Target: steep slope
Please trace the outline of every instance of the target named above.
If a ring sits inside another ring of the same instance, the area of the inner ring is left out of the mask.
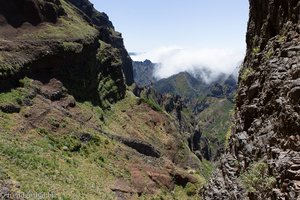
[[[95,10],[90,2],[85,0],[14,0],[8,1],[0,0],[0,168],[0,196],[9,199],[39,199],[41,196],[50,199],[195,199],[199,190],[205,182],[199,160],[190,150],[180,131],[177,121],[167,113],[162,110],[153,109],[152,105],[133,95],[129,86],[133,82],[132,63],[123,44],[121,34],[117,33],[106,15]]]
[[[16,88],[10,92],[0,94],[0,181],[0,194],[13,197],[34,194],[45,195],[50,198],[59,199],[146,199],[158,198],[175,199],[192,199],[204,182],[204,178],[199,175],[203,173],[199,167],[200,162],[189,150],[181,134],[178,130],[176,121],[166,114],[155,110],[128,91],[124,99],[115,104],[111,104],[111,110],[105,112],[98,106],[94,106],[89,102],[78,103],[73,97],[69,95],[61,82],[52,78],[49,83],[44,84],[40,81],[27,79],[21,80],[22,87]]]
[[[192,75],[190,72],[181,72],[168,78],[162,79],[155,82],[153,88],[162,94],[166,94],[169,93],[178,95],[183,97],[190,98],[202,98],[206,96],[219,97],[227,97],[232,98],[236,90],[236,81],[233,75],[220,74],[216,79],[209,82],[204,81],[200,73]]]
[[[224,151],[226,136],[231,125],[232,111],[234,106],[234,102],[233,98],[236,90],[236,82],[233,76],[220,75],[218,79],[211,83],[204,82],[201,77],[196,78],[187,72],[182,72],[168,78],[160,80],[154,83],[153,87],[149,86],[145,89],[139,88],[136,89],[135,94],[145,99],[158,109],[164,109],[178,120],[180,126],[180,130],[188,141],[191,150],[199,159],[203,160],[205,159],[210,161],[218,159]],[[143,74],[135,74],[135,79],[143,78]]]
[[[133,78],[131,61],[124,47],[121,35],[115,31],[111,23],[106,15],[95,11],[92,5],[87,1],[81,1],[80,5],[74,4],[83,10],[78,9],[69,1],[41,1],[31,0],[29,1],[11,1],[7,5],[7,1],[1,1],[1,30],[0,75],[1,91],[7,90],[18,85],[18,80],[25,76],[39,79],[43,82],[47,82],[53,77],[59,78],[69,90],[76,98],[85,100],[88,99],[103,106],[107,106],[111,103],[122,98],[125,94],[124,73],[125,75],[127,84],[132,84]],[[93,16],[89,19],[88,14]]]
[[[224,152],[225,136],[231,125],[231,112],[234,106],[234,96],[236,89],[236,81],[233,76],[227,76],[224,74],[220,75],[217,80],[210,83],[205,83],[200,75],[196,78],[187,72],[182,72],[180,73],[165,79],[160,80],[154,83],[154,89],[163,94],[169,94],[178,95],[184,98],[183,102],[181,118],[187,123],[192,124],[193,127],[200,131],[202,143],[200,146],[197,144],[190,148],[195,152],[202,151],[202,156],[208,160],[215,160]],[[195,146],[199,146],[199,148],[195,148]]]
[[[209,87],[202,79],[198,79],[192,76],[190,73],[186,72],[181,72],[179,73],[174,75],[168,78],[159,80],[154,84],[154,88],[159,92],[163,94],[168,93],[179,95],[183,97],[194,97],[202,95],[206,95],[208,91],[208,87]]]
[[[68,0],[77,7],[88,16],[93,24],[96,25],[101,33],[99,36],[102,41],[111,45],[119,50],[119,52],[122,62],[122,67],[124,75],[126,79],[126,83],[127,85],[131,85],[134,81],[133,76],[133,72],[132,61],[124,45],[122,35],[121,33],[115,31],[115,29],[112,23],[106,14],[98,12],[88,0]]]
[[[248,24],[247,41],[247,53],[239,79],[239,86],[236,104],[235,123],[227,152],[222,160],[219,171],[203,193],[204,199],[294,199],[299,199],[300,193],[299,180],[300,140],[299,136],[300,124],[299,107],[300,91],[299,83],[300,77],[300,62],[299,58],[300,32],[300,0],[272,1],[262,1],[250,0],[250,19]]]
[[[136,84],[141,87],[150,85],[155,82],[156,82],[156,77],[155,79],[154,74],[155,66],[158,64],[153,63],[149,60],[146,60],[142,62],[140,61],[134,61],[133,64],[133,71],[134,79]]]

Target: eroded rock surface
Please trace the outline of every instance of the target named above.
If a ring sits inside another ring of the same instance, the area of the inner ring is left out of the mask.
[[[299,135],[300,131],[299,79],[300,61],[300,0],[276,1],[262,1],[250,0],[250,19],[248,24],[247,41],[247,54],[240,74],[238,94],[236,103],[235,124],[227,153],[223,157],[219,171],[215,175],[203,193],[204,199],[259,199],[259,193],[251,193],[243,188],[239,177],[249,169],[253,163],[264,162],[268,164],[268,175],[277,179],[266,199],[299,199],[300,192],[299,183],[299,171],[298,166],[300,155],[299,151],[300,141]]]

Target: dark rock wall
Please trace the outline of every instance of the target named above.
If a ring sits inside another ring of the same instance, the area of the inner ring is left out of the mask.
[[[150,60],[146,60],[142,62],[140,61],[134,61],[133,64],[133,69],[134,79],[136,84],[141,87],[148,86],[152,84],[157,81],[154,75],[154,71],[156,66],[156,64],[151,62]]]
[[[264,162],[268,164],[268,175],[275,178],[276,182],[268,194],[264,194],[267,199],[299,199],[300,191],[299,183],[300,177],[300,66],[300,0],[250,0],[250,19],[248,24],[247,41],[247,53],[239,79],[239,87],[236,102],[235,124],[227,152],[223,157],[220,168],[203,192],[204,199],[260,199],[262,195],[258,192],[250,193],[242,188],[239,177],[255,162]]]
[[[134,81],[133,76],[133,72],[132,61],[126,49],[125,48],[123,40],[121,33],[116,32],[112,23],[109,19],[109,18],[105,13],[99,12],[94,8],[92,3],[91,3],[87,0],[67,0],[69,1],[77,7],[88,16],[92,23],[98,27],[101,34],[100,37],[101,40],[111,45],[119,50],[122,58],[122,66],[123,72],[125,76],[126,82],[127,85],[131,85]]]
[[[12,0],[8,1],[4,0],[0,0],[0,14],[3,14],[6,19],[8,23],[15,27],[20,27],[24,22],[28,22],[34,25],[36,25],[44,21],[55,23],[58,17],[65,14],[64,9],[63,9],[59,0],[48,0],[44,1],[32,0]]]

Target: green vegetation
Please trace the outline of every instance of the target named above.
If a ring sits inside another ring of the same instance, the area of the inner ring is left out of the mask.
[[[197,194],[199,191],[199,187],[197,187],[197,185],[190,183],[188,183],[185,188],[186,192],[187,195],[189,196],[193,196],[197,195]]]
[[[62,5],[67,15],[63,16],[59,18],[57,23],[43,23],[39,25],[36,29],[29,31],[20,31],[18,35],[15,38],[16,41],[33,41],[36,43],[41,40],[55,41],[59,43],[64,50],[73,51],[76,53],[82,49],[82,45],[94,42],[94,41],[98,35],[98,30],[87,22],[77,10],[71,4],[64,0],[61,0]],[[0,77],[6,77],[12,75],[16,73],[21,69],[28,66],[24,65],[31,63],[31,58],[37,55],[30,56],[26,53],[22,51],[17,52],[13,51],[9,51],[5,52],[0,52]],[[50,46],[48,49],[43,51],[43,53],[52,53]],[[28,45],[34,53],[35,47]],[[80,41],[81,44],[76,44],[72,41]],[[40,44],[46,46],[46,43]]]
[[[163,110],[160,106],[160,105],[157,104],[153,99],[149,98],[150,99],[146,98],[141,98],[142,102],[143,102],[149,105],[152,109],[156,111],[163,112]]]
[[[14,89],[12,90],[10,91],[12,92],[4,93],[0,93],[0,103],[17,103],[18,100],[21,100],[26,93],[26,91],[24,90],[18,89]]]
[[[6,77],[12,75],[16,72],[21,68],[21,62],[9,60],[2,60],[4,61],[0,61],[0,77]]]
[[[212,98],[208,98],[208,103],[209,101],[210,106],[200,113],[198,117],[199,121],[199,126],[202,127],[202,131],[204,136],[205,136],[209,139],[212,152],[215,156],[216,151],[220,148],[220,144],[225,144],[226,138],[226,134],[228,130],[231,125],[232,114],[231,112],[233,109],[234,105],[230,100],[226,99]],[[214,141],[216,142],[211,142]]]
[[[113,166],[107,163],[99,165],[99,156],[108,160],[114,159],[108,149],[113,149],[113,144],[104,144],[104,138],[93,134],[94,139],[90,142],[86,144],[81,143],[77,137],[71,134],[62,136],[54,135],[44,130],[36,132],[34,131],[25,138],[16,137],[7,132],[1,133],[0,148],[0,158],[1,156],[0,168],[14,180],[16,180],[21,186],[21,191],[27,193],[33,191],[39,193],[53,193],[57,195],[57,199],[63,199],[62,197],[73,199],[83,198],[84,199],[101,199],[105,193],[108,199],[113,199],[113,193],[106,189],[105,184],[114,180],[115,175],[112,170]],[[85,173],[88,168],[90,173]],[[98,181],[105,179],[105,181]],[[98,152],[101,152],[100,156]]]
[[[24,98],[28,95],[28,91],[27,87],[28,87],[30,83],[30,79],[26,78],[20,80],[20,84],[24,87],[23,88],[19,88],[13,89],[9,92],[4,93],[0,93],[0,104],[3,103],[15,103],[20,104]]]
[[[201,168],[200,172],[203,177],[207,180],[209,180],[214,170],[214,166],[213,163],[204,159],[203,159],[201,163]]]
[[[225,147],[227,150],[229,146],[229,142],[232,135],[232,127],[229,127],[227,133],[226,131],[225,140]]]
[[[100,40],[100,48],[98,49],[97,58],[101,66],[106,66],[107,70],[100,72],[99,82],[98,87],[98,92],[100,99],[101,104],[103,108],[108,108],[110,105],[112,103],[123,98],[125,94],[126,87],[124,83],[122,71],[122,63],[120,51],[116,48],[112,47],[111,45],[104,42]]]
[[[275,183],[276,183],[276,179],[273,177],[268,175],[268,166],[266,163],[262,162],[257,162],[252,165],[248,171],[241,175],[240,179],[243,186],[248,193],[253,193],[257,195],[258,199],[262,200],[269,196]]]
[[[208,92],[208,88],[204,84],[200,82],[195,78],[187,72],[182,72],[178,74],[170,77],[166,79],[162,79],[156,83],[155,82],[154,88],[161,93],[167,94],[165,93],[175,94],[179,95],[183,97],[197,97],[201,95],[205,97]]]
[[[255,55],[256,55],[261,52],[261,51],[260,47],[256,47],[252,49],[252,54]]]
[[[281,43],[285,42],[287,38],[287,37],[283,35],[279,35],[278,37],[278,41]]]
[[[100,47],[99,51],[97,55],[97,57],[101,64],[105,65],[106,64],[113,66],[118,66],[122,65],[122,62],[120,52],[117,48],[112,47],[111,45],[104,42],[100,40],[99,43],[100,43]]]
[[[63,42],[63,45],[64,51],[69,52],[80,53],[82,50],[83,49],[83,45],[79,43],[73,42]]]
[[[242,81],[246,81],[248,79],[249,75],[250,75],[255,71],[250,67],[243,67],[241,72],[240,77]]]
[[[273,49],[269,49],[265,56],[266,56],[267,59],[269,59],[273,56],[274,52],[274,50]]]
[[[89,42],[93,41],[97,35],[98,31],[92,26],[84,20],[72,5],[63,0],[61,2],[65,11],[66,11],[67,15],[59,18],[57,24],[47,23],[43,24],[40,29],[36,31],[18,36],[20,40],[21,39],[28,39],[26,40],[35,39],[33,40],[40,39],[61,39],[65,41],[80,40],[80,39],[84,41]]]
[[[77,103],[78,107],[84,111],[93,113],[94,117],[95,115],[97,119],[99,119],[103,120],[104,114],[104,113],[103,109],[99,106],[95,106],[90,102],[87,101],[82,103],[78,102]]]

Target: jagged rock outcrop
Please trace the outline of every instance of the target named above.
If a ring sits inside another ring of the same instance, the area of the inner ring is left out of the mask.
[[[300,76],[300,0],[288,0],[284,1],[274,0],[266,1],[250,0],[250,19],[248,24],[247,41],[247,54],[240,73],[238,94],[236,101],[235,124],[229,144],[229,149],[222,159],[220,169],[203,192],[204,199],[260,199],[264,195],[264,199],[281,200],[286,199],[295,200],[300,198],[299,176],[300,144],[299,132],[300,128],[299,82]],[[250,169],[252,164],[258,162],[266,163],[268,167],[268,176],[274,178],[275,182],[269,190],[262,195],[260,190],[248,191],[239,177]]]
[[[134,61],[133,64],[133,69],[134,79],[136,84],[141,87],[148,86],[152,84],[157,81],[157,80],[154,75],[155,66],[158,64],[156,64],[151,62],[151,61],[147,59],[144,61]]]
[[[191,138],[188,139],[190,148],[201,161],[203,159],[201,158],[205,158],[207,160],[211,160],[211,151],[208,139],[204,136],[202,136],[202,134],[198,127],[196,129],[193,134]]]
[[[105,13],[97,11],[93,6],[94,5],[87,0],[67,0],[69,1],[77,7],[88,16],[88,17],[94,25],[96,25],[101,33],[99,37],[103,41],[109,44],[113,46],[111,47],[117,48],[120,52],[122,62],[122,66],[123,72],[125,76],[126,82],[127,85],[131,85],[134,81],[133,74],[133,70],[132,61],[126,49],[125,48],[122,36],[122,34],[113,30],[115,29],[112,23],[109,19],[109,18]]]
[[[26,76],[43,82],[47,82],[53,78],[59,79],[73,96],[79,100],[90,100],[95,104],[99,104],[104,108],[109,107],[109,104],[123,98],[125,94],[126,86],[133,83],[133,76],[131,60],[124,46],[121,34],[115,31],[113,26],[106,14],[96,11],[93,6],[89,1],[61,0],[63,1],[49,0],[26,0],[15,1],[0,1],[0,22],[1,26],[0,57],[0,91],[6,91],[18,86],[18,80]]]

